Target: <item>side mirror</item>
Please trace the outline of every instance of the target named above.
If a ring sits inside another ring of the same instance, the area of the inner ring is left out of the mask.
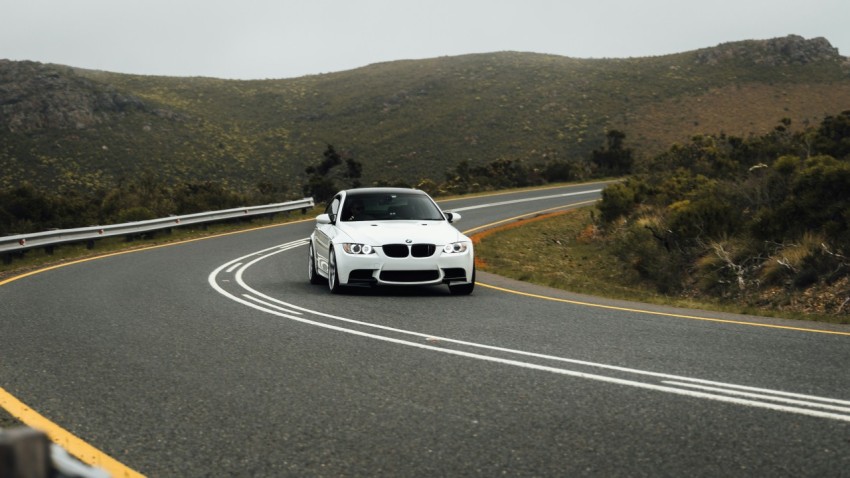
[[[329,215],[327,214],[320,214],[320,215],[316,217],[316,223],[322,225],[331,224],[331,219]]]
[[[446,218],[449,223],[454,223],[458,221],[463,217],[458,213],[446,212],[448,213],[445,213]]]

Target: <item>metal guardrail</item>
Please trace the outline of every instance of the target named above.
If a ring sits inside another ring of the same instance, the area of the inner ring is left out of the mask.
[[[109,237],[122,236],[132,237],[140,234],[194,224],[210,223],[225,220],[266,215],[296,210],[306,211],[315,206],[313,198],[306,198],[289,202],[200,213],[111,225],[57,230],[0,237],[0,254],[7,254],[43,247],[50,251],[55,246],[72,243],[87,242],[92,249],[96,240]]]
[[[86,465],[73,457],[64,449],[55,443],[51,443],[46,433],[27,427],[19,427],[13,429],[5,430],[0,427],[0,477],[20,478],[110,478],[110,474],[104,469]]]

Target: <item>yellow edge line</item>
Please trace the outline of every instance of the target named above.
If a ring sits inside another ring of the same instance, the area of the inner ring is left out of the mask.
[[[80,460],[90,465],[104,469],[114,477],[142,477],[145,476],[131,469],[52,422],[20,401],[0,386],[0,405],[14,416],[31,427],[45,432],[53,442],[61,446]]]
[[[523,292],[511,289],[504,288],[480,282],[476,282],[477,285],[499,291],[537,299],[605,309],[648,314],[653,315],[721,323],[788,330],[825,334],[831,335],[850,336],[850,332],[834,331],[759,323],[707,317],[703,317],[661,312],[642,309],[619,307],[559,298]],[[508,222],[526,218],[560,209],[585,205],[596,202],[592,200],[542,210],[498,221],[464,231],[464,234],[469,234],[475,231],[486,229]]]
[[[29,427],[45,432],[52,441],[61,446],[72,455],[81,461],[89,465],[102,468],[115,477],[137,478],[145,476],[124,465],[105,453],[94,447],[48,419],[28,406],[0,387],[0,406]],[[125,254],[166,247],[269,228],[278,227],[305,222],[314,220],[312,218],[295,221],[252,228],[162,244],[104,254],[55,265],[22,274],[0,281],[0,286],[40,273],[72,265]]]
[[[741,325],[817,333],[850,336],[850,333],[846,332],[833,331],[758,323],[715,318],[703,317],[661,312],[641,309],[612,306],[559,298],[523,292],[478,282],[476,285],[504,292],[538,299],[606,309],[655,315],[687,319]]]
[[[315,219],[310,218],[290,222],[257,227],[248,229],[223,233],[191,239],[187,239],[168,243],[148,246],[89,257],[55,265],[32,271],[25,273],[0,281],[0,286],[7,284],[20,279],[52,270],[77,264],[110,257],[137,252],[161,248],[215,238],[259,230],[307,222]]]

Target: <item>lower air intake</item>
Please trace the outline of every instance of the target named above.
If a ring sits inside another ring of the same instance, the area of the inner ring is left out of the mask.
[[[382,271],[380,275],[381,280],[388,282],[397,282],[403,283],[424,282],[439,280],[439,271],[433,270],[427,270],[423,271]]]

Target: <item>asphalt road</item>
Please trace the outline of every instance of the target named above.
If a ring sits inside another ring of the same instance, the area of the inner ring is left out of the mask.
[[[850,328],[605,301],[518,283],[483,273],[472,296],[451,297],[447,288],[367,290],[336,296],[306,281],[306,239],[313,223],[304,222],[98,259],[29,276],[0,286],[0,387],[54,423],[137,473],[154,476],[850,476]],[[462,211],[461,231],[530,213],[598,198],[599,184],[445,202],[442,207]]]

